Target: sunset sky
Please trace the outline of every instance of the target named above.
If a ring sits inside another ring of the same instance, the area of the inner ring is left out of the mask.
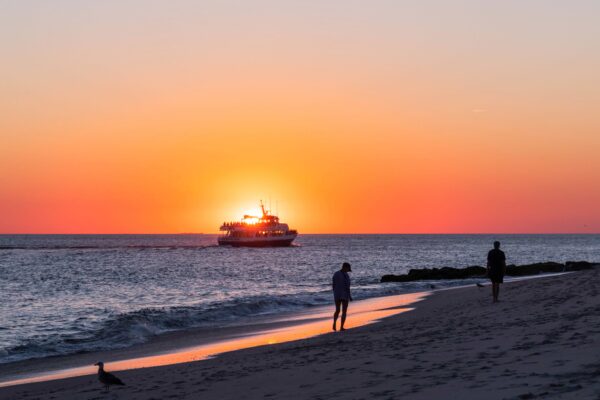
[[[600,1],[397,1],[281,1],[105,1],[53,1],[3,0],[0,7],[0,233],[144,233],[217,232],[219,225],[257,207],[260,199],[278,206],[280,217],[302,233],[357,233],[600,232]]]

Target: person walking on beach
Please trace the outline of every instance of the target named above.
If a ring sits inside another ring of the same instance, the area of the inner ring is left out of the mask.
[[[499,291],[499,287],[500,283],[503,283],[503,278],[505,274],[506,268],[506,258],[504,252],[500,250],[500,242],[495,240],[494,244],[494,248],[488,252],[487,262],[487,266],[488,276],[492,282],[493,302],[498,302]]]
[[[349,301],[352,301],[352,297],[350,291],[350,279],[348,272],[352,271],[350,263],[344,262],[340,270],[334,273],[332,283],[335,305],[336,308],[333,317],[333,330],[337,331],[337,321],[341,307],[342,312],[340,330],[341,331],[345,330],[344,326],[346,318]]]

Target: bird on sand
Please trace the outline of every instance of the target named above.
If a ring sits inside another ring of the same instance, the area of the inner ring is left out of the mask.
[[[478,282],[477,284],[476,282],[476,286],[480,288],[486,287],[484,285]]]
[[[105,387],[106,391],[110,391],[109,390],[110,385],[118,385],[122,386],[125,385],[121,380],[114,375],[105,371],[103,362],[99,362],[93,365],[98,366],[98,379]]]

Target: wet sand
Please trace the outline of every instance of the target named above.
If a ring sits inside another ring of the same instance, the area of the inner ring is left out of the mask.
[[[416,305],[416,310],[388,317],[376,324],[365,325],[342,333],[332,333],[289,342],[234,351],[203,361],[124,371],[116,374],[128,384],[104,393],[94,375],[0,388],[0,399],[260,399],[264,398],[307,399],[527,399],[534,398],[595,399],[599,397],[600,355],[597,350],[600,344],[600,269],[559,276],[513,282],[502,286],[500,303],[492,304],[490,287],[475,287],[438,291]],[[353,323],[352,315],[348,321],[350,327]]]

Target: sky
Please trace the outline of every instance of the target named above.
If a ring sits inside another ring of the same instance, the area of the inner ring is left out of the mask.
[[[301,233],[600,233],[600,38],[599,1],[334,0],[308,1],[167,1],[2,0],[0,10],[0,233],[148,233],[217,232],[221,223],[256,209],[261,199]]]

